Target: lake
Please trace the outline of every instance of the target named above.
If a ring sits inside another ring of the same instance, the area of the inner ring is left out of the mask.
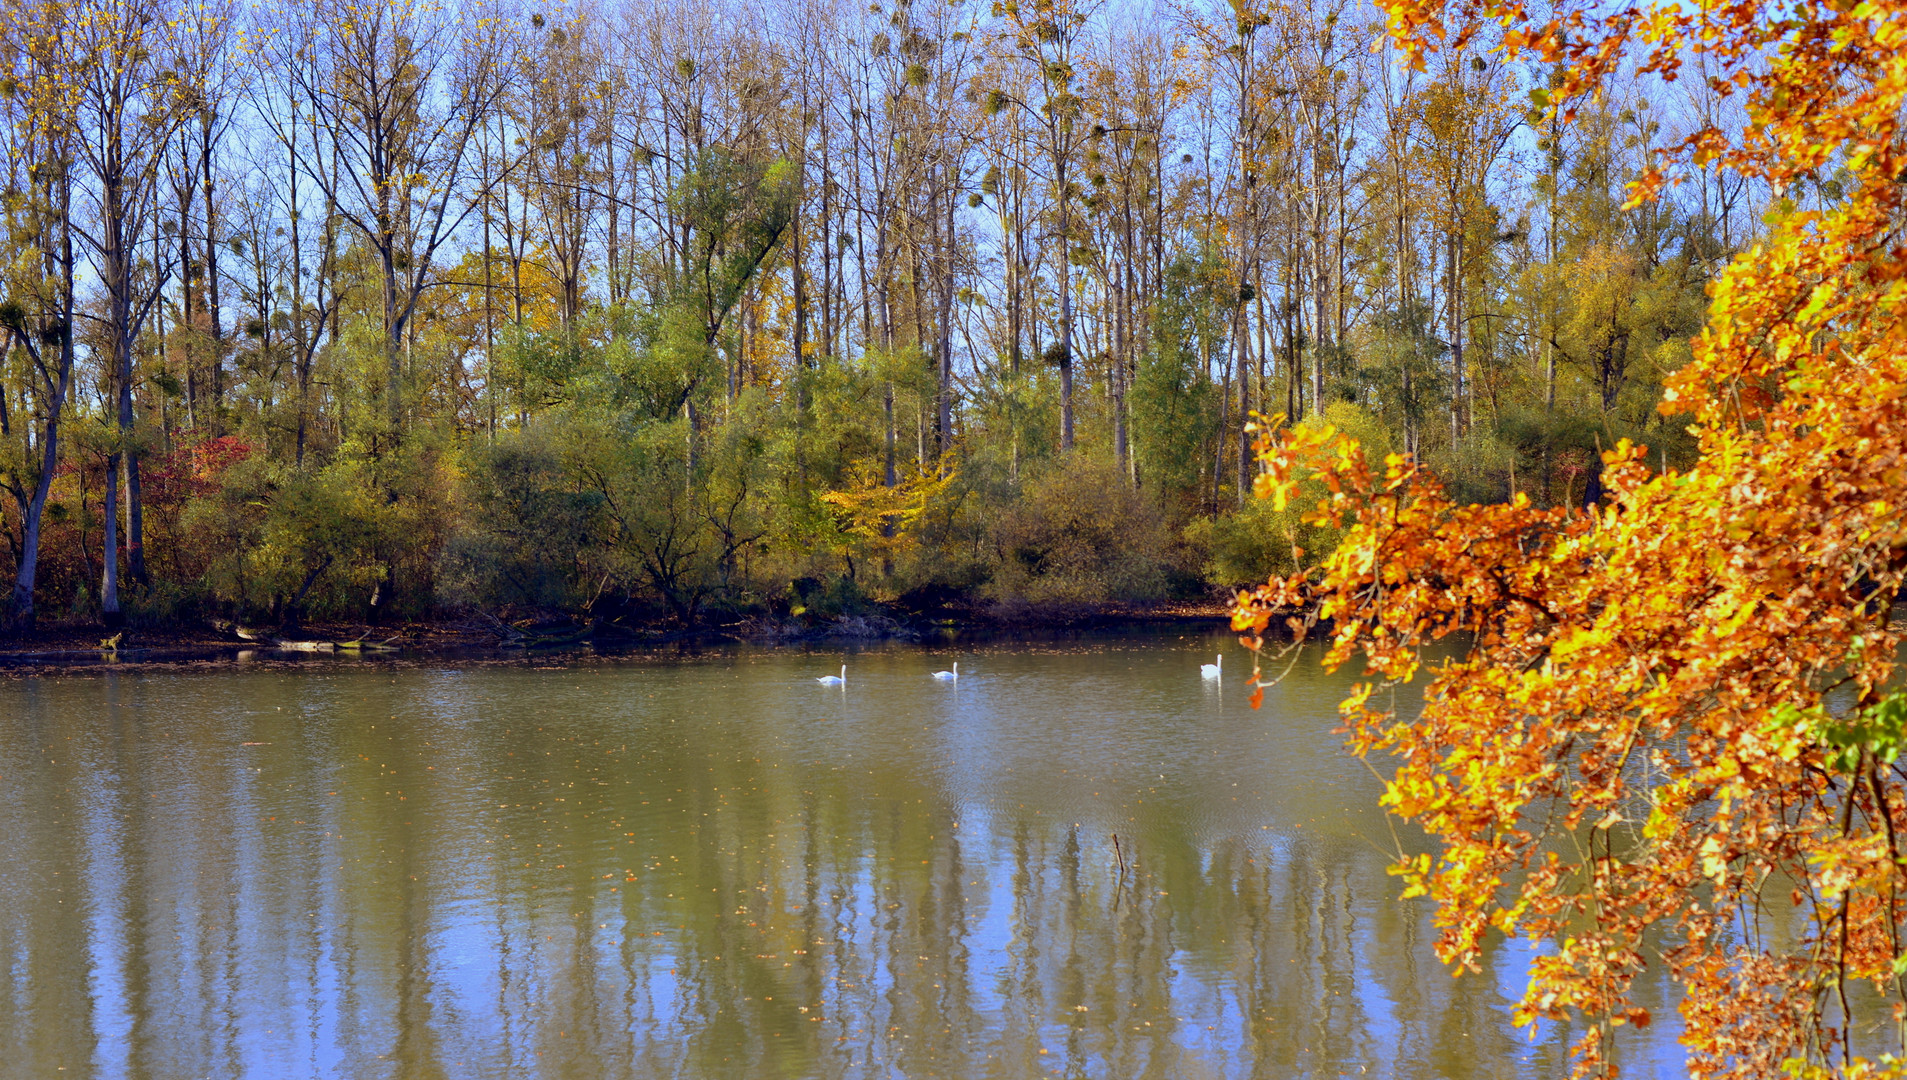
[[[1331,733],[1349,676],[1319,673],[1312,654],[1251,710],[1248,655],[1219,633],[1091,638],[1059,644],[809,651],[743,648],[654,656],[403,666],[333,661],[201,671],[122,670],[0,682],[0,1044],[4,1077],[190,1078],[1033,1077],[1563,1077],[1571,1030],[1509,1026],[1531,953],[1517,943],[1494,950],[1482,973],[1455,978],[1435,960],[1429,905],[1403,901],[1386,868],[1399,842],[1376,805],[1379,782]],[[1625,1075],[1681,1075],[1670,989],[1648,974],[1638,997],[1661,1021],[1618,1045]],[[1226,678],[1202,680],[1198,666],[1224,649]],[[844,688],[815,682],[848,664]],[[959,660],[957,682],[929,677]]]

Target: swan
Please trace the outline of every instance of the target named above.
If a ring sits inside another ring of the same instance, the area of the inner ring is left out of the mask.
[[[833,675],[817,677],[816,681],[825,686],[845,685],[846,664],[841,666],[841,673],[839,676]]]
[[[955,681],[958,677],[958,662],[955,662],[952,671],[937,671],[931,674],[935,680],[944,681]]]
[[[1200,670],[1203,678],[1208,679],[1216,679],[1222,676],[1222,654],[1217,654],[1215,663],[1202,665]]]

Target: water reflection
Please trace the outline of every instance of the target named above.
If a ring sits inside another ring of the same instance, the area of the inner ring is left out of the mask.
[[[846,692],[815,684],[836,656],[737,651],[687,661],[430,671],[351,667],[196,675],[117,673],[0,686],[0,824],[13,849],[0,871],[0,1032],[8,1075],[131,1077],[1026,1077],[1550,1076],[1562,1074],[1560,1030],[1531,1041],[1506,1022],[1525,957],[1505,951],[1486,975],[1453,980],[1432,957],[1427,910],[1399,901],[1375,842],[1389,832],[1372,808],[1375,780],[1336,750],[1334,706],[1343,686],[1304,674],[1269,694],[1263,712],[1246,709],[1241,678],[1202,682],[1208,641],[1165,639],[1062,650],[1003,649],[964,654],[957,684],[927,677],[955,657],[892,649],[854,656]],[[1680,1072],[1670,1033],[1661,1025],[1623,1061],[1631,1075]]]

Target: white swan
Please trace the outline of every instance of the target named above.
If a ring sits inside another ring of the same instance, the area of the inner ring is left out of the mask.
[[[816,681],[825,686],[845,685],[846,664],[841,666],[841,674],[838,676],[833,675],[817,677]]]
[[[1209,679],[1216,679],[1222,676],[1222,654],[1217,654],[1215,663],[1202,665],[1200,670],[1202,678]]]
[[[952,671],[937,671],[931,674],[935,680],[944,681],[955,681],[958,677],[958,662],[955,662]]]

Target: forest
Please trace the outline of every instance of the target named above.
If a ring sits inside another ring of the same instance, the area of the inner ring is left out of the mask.
[[[1487,29],[1412,66],[1390,47],[1381,10],[1330,0],[1305,8],[1241,0],[1122,6],[1094,0],[780,0],[768,4],[378,0],[245,6],[226,0],[33,0],[9,8],[0,31],[5,257],[0,263],[0,529],[13,582],[7,620],[156,625],[212,618],[389,622],[459,613],[590,615],[626,625],[824,619],[860,612],[983,611],[1006,618],[1214,596],[1311,565],[1337,542],[1333,529],[1249,495],[1260,468],[1246,424],[1256,415],[1356,436],[1372,459],[1404,454],[1468,503],[1597,504],[1605,452],[1630,439],[1659,471],[1694,457],[1688,418],[1659,413],[1663,382],[1686,363],[1718,271],[1762,232],[1768,186],[1710,170],[1633,207],[1624,192],[1661,145],[1741,108],[1707,81],[1620,74],[1568,111],[1545,108],[1562,63],[1503,51]]]

